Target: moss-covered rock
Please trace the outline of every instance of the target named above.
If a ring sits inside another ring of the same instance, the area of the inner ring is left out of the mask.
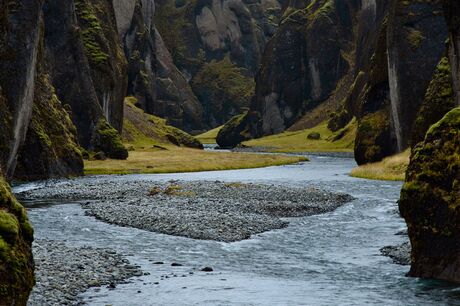
[[[250,133],[248,124],[250,115],[246,111],[246,113],[241,114],[234,117],[225,124],[220,130],[216,138],[217,144],[222,148],[233,148],[242,142],[248,140],[252,138]]]
[[[406,176],[406,182],[403,187],[399,204],[399,209],[407,224],[412,247],[412,263],[409,275],[418,277],[443,279],[449,281],[460,282],[460,211],[460,106],[449,112],[437,123],[430,128],[424,140],[413,149],[410,164]]]
[[[391,124],[388,110],[383,109],[376,112],[370,113],[361,118],[358,123],[357,136],[355,142],[355,160],[359,165],[379,161],[391,154],[392,144],[387,142],[392,138],[388,136],[391,134]]]
[[[27,132],[26,139],[19,152],[17,167],[13,177],[20,180],[31,180],[44,179],[52,177],[65,177],[83,175],[83,162],[81,153],[77,138],[77,131],[68,113],[57,97],[49,81],[48,75],[43,73],[41,66],[36,80],[32,118]]]
[[[100,119],[94,132],[92,140],[92,145],[94,152],[103,151],[107,157],[114,159],[128,159],[128,151],[125,147],[122,142],[121,137],[117,130],[110,126],[105,119]]]
[[[26,305],[31,290],[35,283],[34,274],[34,264],[31,249],[31,245],[33,238],[33,231],[27,217],[26,211],[17,201],[12,194],[7,183],[0,177],[0,305]]]
[[[431,125],[437,122],[450,110],[455,107],[455,101],[452,83],[451,68],[447,57],[443,57],[439,63],[425,95],[425,99],[417,116],[413,130],[412,139],[412,146],[414,146],[418,143],[423,140],[427,131]]]

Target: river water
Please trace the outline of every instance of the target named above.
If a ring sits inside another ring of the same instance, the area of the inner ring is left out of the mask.
[[[51,205],[37,205],[28,208],[37,239],[61,240],[76,246],[86,245],[111,248],[128,255],[131,263],[140,265],[148,275],[133,279],[127,284],[118,285],[116,289],[94,288],[81,295],[89,305],[309,305],[460,305],[460,289],[447,283],[415,279],[404,277],[410,267],[395,264],[388,258],[380,255],[379,249],[384,246],[402,243],[405,238],[395,233],[405,229],[405,224],[398,214],[397,205],[401,183],[355,179],[347,175],[356,163],[350,158],[323,156],[311,156],[311,162],[294,165],[256,169],[178,174],[117,176],[113,179],[126,181],[137,180],[161,181],[174,179],[187,180],[212,180],[312,186],[353,195],[357,199],[333,212],[321,215],[293,219],[287,228],[257,235],[246,241],[231,243],[196,240],[153,233],[140,230],[110,225],[87,216],[77,203],[62,203]],[[200,272],[199,267],[211,266],[215,271],[211,273]],[[182,267],[171,267],[172,262],[182,263]],[[24,185],[16,187],[16,191],[33,186]],[[81,180],[98,180],[94,176]],[[157,261],[164,261],[164,265],[153,264]]]

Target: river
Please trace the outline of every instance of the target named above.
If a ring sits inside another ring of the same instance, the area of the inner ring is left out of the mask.
[[[447,283],[404,277],[410,267],[394,264],[391,259],[381,256],[379,249],[384,246],[402,243],[405,237],[395,234],[405,229],[405,222],[398,216],[397,204],[401,183],[358,179],[347,176],[356,163],[352,158],[313,155],[310,162],[294,165],[243,170],[153,175],[140,175],[118,176],[114,178],[125,181],[136,180],[162,181],[174,179],[186,180],[212,180],[312,186],[336,192],[344,192],[355,196],[355,200],[330,213],[293,219],[287,228],[257,235],[248,240],[231,243],[196,240],[159,234],[107,224],[85,215],[80,205],[74,203],[42,204],[28,207],[29,216],[34,226],[36,239],[61,240],[76,246],[86,245],[111,248],[127,255],[132,263],[140,265],[149,275],[131,279],[130,283],[118,285],[116,289],[94,288],[81,295],[89,305],[265,305],[459,305],[460,289]],[[215,270],[211,273],[204,273],[193,269],[209,265]],[[37,184],[29,184],[16,187],[16,191],[33,187]],[[170,262],[180,262],[182,267],[171,267]],[[170,264],[158,265],[154,261],[163,261]],[[94,176],[80,180],[98,180]]]

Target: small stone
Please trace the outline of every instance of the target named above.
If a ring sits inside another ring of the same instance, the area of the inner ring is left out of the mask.
[[[183,265],[179,263],[174,262],[170,265],[173,267],[176,267],[183,266]]]
[[[165,263],[164,262],[158,261],[157,262],[153,262],[153,264],[157,265],[161,265]]]

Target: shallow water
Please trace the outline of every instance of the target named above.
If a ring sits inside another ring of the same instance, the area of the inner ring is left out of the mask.
[[[133,279],[130,283],[117,286],[116,290],[102,289],[91,289],[82,295],[89,305],[335,305],[460,305],[460,289],[447,283],[405,278],[409,267],[393,264],[390,258],[380,256],[379,249],[384,246],[402,243],[404,238],[394,234],[406,227],[403,221],[398,215],[397,204],[401,183],[363,180],[352,178],[347,175],[355,164],[353,159],[323,156],[311,156],[311,162],[297,165],[256,169],[179,174],[118,176],[113,179],[126,181],[142,179],[152,181],[177,179],[184,180],[218,180],[307,186],[311,185],[332,191],[349,193],[357,199],[331,213],[321,215],[292,219],[289,228],[256,235],[249,240],[232,243],[194,240],[110,225],[86,216],[80,206],[74,203],[39,203],[29,206],[29,215],[35,227],[36,238],[64,240],[71,245],[87,245],[112,248],[126,254],[132,263],[141,265],[144,271],[152,274]],[[205,266],[213,267],[214,272],[206,273],[198,270]],[[30,184],[16,187],[16,191],[37,186]],[[170,267],[172,262],[182,263],[182,267]],[[154,261],[164,261],[165,265],[155,265]],[[97,177],[88,177],[81,180],[97,180]]]

